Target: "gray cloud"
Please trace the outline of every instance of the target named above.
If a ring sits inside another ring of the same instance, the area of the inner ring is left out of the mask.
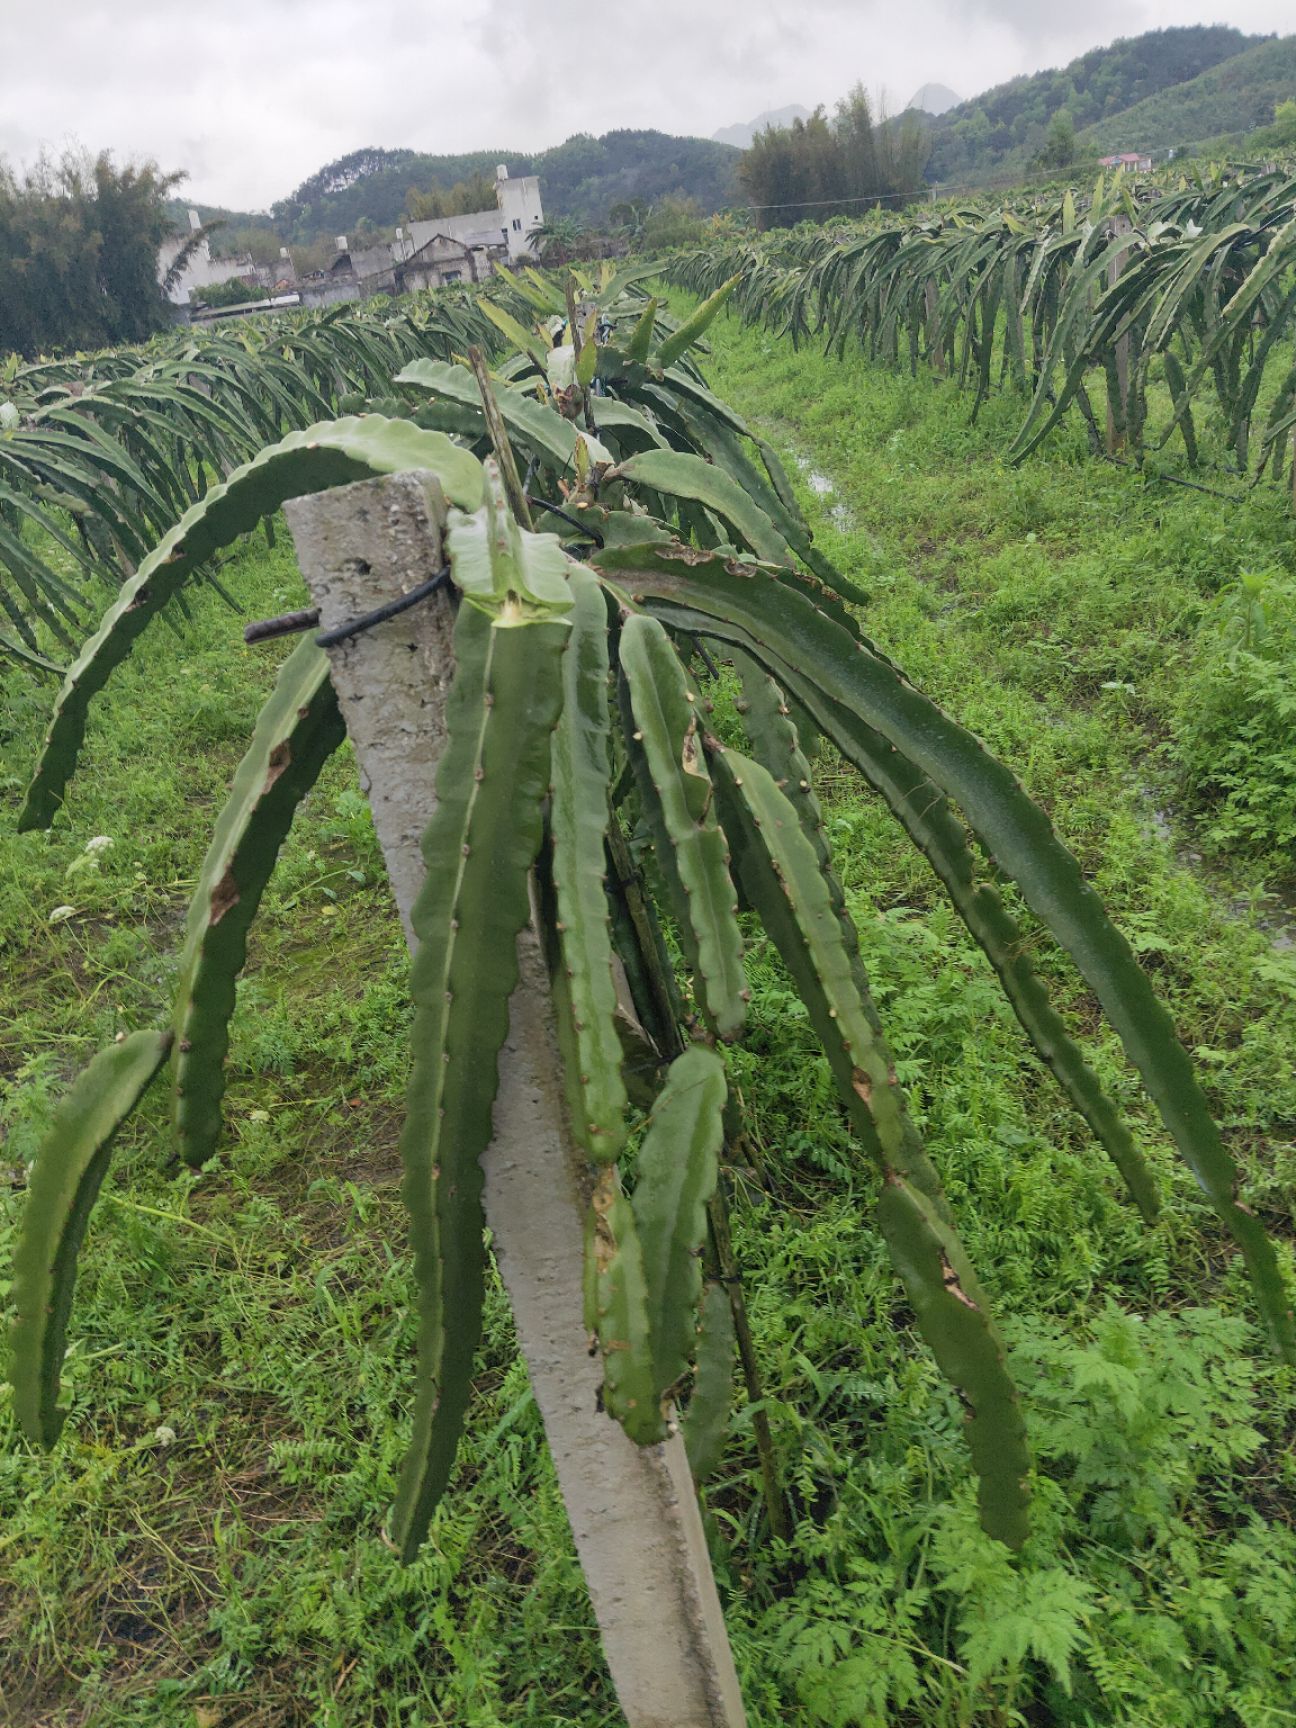
[[[14,162],[65,144],[70,128],[86,146],[189,170],[194,198],[239,207],[266,206],[327,161],[366,144],[438,151],[544,148],[578,132],[642,125],[709,136],[717,127],[790,102],[830,104],[858,79],[900,105],[921,83],[938,80],[968,96],[1016,74],[1058,64],[1112,37],[1200,18],[1185,0],[1096,0],[1068,10],[1030,0],[911,0],[902,8],[876,0],[664,0],[608,15],[573,0],[231,0],[205,10],[166,0],[67,0],[41,7],[0,0],[0,152]],[[1290,0],[1219,0],[1226,21],[1249,30],[1291,29]]]

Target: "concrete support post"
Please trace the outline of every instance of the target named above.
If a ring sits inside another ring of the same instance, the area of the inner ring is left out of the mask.
[[[583,1220],[589,1176],[567,1130],[548,977],[534,926],[519,938],[519,983],[512,999],[491,1145],[484,1157],[486,1213],[616,1691],[630,1728],[742,1728],[745,1718],[694,1491],[680,1439],[640,1449],[598,1407],[601,1365],[590,1356],[582,1322]],[[423,875],[419,838],[435,806],[435,774],[445,740],[445,701],[452,671],[452,607],[443,594],[330,651],[333,675],[408,940],[409,912]],[[443,501],[430,477],[404,475],[354,484],[286,505],[300,564],[326,630],[368,611],[433,575],[442,563]]]
[[[1126,333],[1118,338],[1115,347],[1116,388],[1120,401],[1121,412],[1119,427],[1109,394],[1107,417],[1107,453],[1114,456],[1126,447],[1129,396],[1130,340]],[[1108,286],[1114,286],[1122,272],[1127,254],[1123,253],[1108,266]],[[1117,216],[1112,223],[1112,238],[1117,239],[1129,233],[1133,225],[1126,216]]]
[[[939,291],[935,280],[927,280],[924,289],[924,306],[929,364],[934,372],[943,376],[946,372],[945,356],[939,342]]]

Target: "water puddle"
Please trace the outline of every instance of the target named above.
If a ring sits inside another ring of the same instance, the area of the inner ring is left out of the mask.
[[[813,466],[811,459],[794,451],[793,458],[811,491],[817,496],[826,499],[834,496],[836,488],[832,480]],[[854,526],[854,513],[844,500],[838,499],[829,506],[829,514],[834,527],[840,532],[849,532]]]
[[[1158,790],[1140,780],[1131,782],[1141,801],[1147,831],[1169,849],[1180,866],[1191,873],[1219,905],[1238,921],[1249,925],[1265,937],[1276,953],[1296,952],[1296,893],[1282,892],[1231,893],[1218,882],[1204,863],[1201,853],[1182,841],[1177,809],[1166,801]]]

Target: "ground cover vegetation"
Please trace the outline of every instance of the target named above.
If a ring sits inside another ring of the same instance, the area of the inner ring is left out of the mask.
[[[1125,1550],[1145,1554],[1151,1551],[1150,1540],[1164,1537],[1159,1527],[1149,1537],[1149,1518],[1156,1525],[1158,1515],[1168,1518],[1163,1495],[1150,1512],[1133,1514],[1115,1485],[1123,1471],[1131,1469],[1129,1453],[1138,1451],[1139,1436],[1126,1435],[1120,1448],[1118,1465],[1079,1455],[1079,1435],[1093,1430],[1095,1408],[1074,1402],[1076,1391],[1092,1389],[1095,1385],[1104,1385],[1110,1389],[1112,1382],[1126,1389],[1123,1403],[1113,1395],[1113,1400],[1128,1421],[1145,1414],[1145,1399],[1132,1391],[1132,1383],[1095,1365],[1090,1376],[1082,1374],[1069,1387],[1065,1384],[1067,1370],[1076,1366],[1075,1353],[1085,1354],[1086,1348],[1115,1351],[1112,1360],[1128,1367],[1129,1348],[1138,1356],[1138,1327],[1116,1309],[1103,1317],[1102,1325],[1086,1315],[1076,1323],[1075,1336],[1064,1338],[1060,1334],[1053,1353],[1039,1338],[1048,1336],[1048,1326],[1029,1328],[1022,1335],[1023,1348],[1012,1355],[1027,1365],[1028,1380],[1035,1385],[1033,1376],[1038,1372],[1040,1384],[1053,1387],[1057,1398],[1062,1402],[1058,1417],[1062,1429],[1072,1428],[1071,1451],[1053,1445],[1045,1428],[1043,1458],[1056,1461],[1059,1457],[1075,1463],[1075,1480],[1067,1476],[1066,1469],[1052,1470],[1048,1463],[1039,1486],[1047,1490],[1043,1504],[1046,1513],[1042,1525],[1037,1521],[1030,1543],[1047,1543],[1033,1550],[1028,1546],[1021,1571],[1013,1568],[1003,1550],[976,1533],[970,1484],[965,1484],[962,1499],[955,1495],[953,1513],[934,1515],[920,1486],[922,1471],[909,1477],[908,1504],[916,1514],[922,1501],[923,1533],[913,1532],[897,1549],[891,1538],[897,1533],[894,1525],[883,1543],[886,1557],[865,1562],[861,1571],[858,1558],[845,1568],[845,1597],[852,1604],[850,1613],[832,1618],[826,1614],[823,1594],[843,1585],[844,1552],[830,1553],[823,1545],[825,1533],[836,1527],[840,1539],[844,1528],[835,1522],[841,1503],[860,1492],[860,1477],[867,1483],[872,1469],[855,1457],[856,1443],[849,1438],[851,1420],[860,1417],[853,1392],[847,1398],[847,1425],[819,1464],[814,1457],[819,1443],[811,1443],[809,1460],[798,1441],[809,1436],[796,1398],[773,1394],[772,1406],[784,1423],[783,1442],[786,1462],[789,1434],[796,1436],[790,1452],[794,1455],[798,1508],[805,1513],[794,1536],[795,1572],[804,1571],[794,1593],[799,1606],[790,1613],[787,1600],[760,1608],[763,1592],[775,1590],[789,1556],[777,1544],[762,1557],[735,1550],[735,1559],[755,1586],[750,1600],[732,1605],[743,1630],[739,1631],[741,1653],[755,1710],[768,1708],[776,1710],[795,1700],[797,1707],[813,1712],[809,1719],[843,1723],[889,1719],[909,1707],[921,1710],[930,1702],[945,1713],[943,1720],[967,1719],[969,1710],[1009,1711],[1033,1699],[1045,1701],[1049,1708],[1062,1712],[1077,1682],[1075,1720],[1102,1719],[1082,1713],[1102,1706],[1104,1699],[1134,1709],[1131,1700],[1137,1699],[1144,1712],[1141,1718],[1133,1714],[1128,1719],[1147,1719],[1147,1705],[1151,1698],[1162,1711],[1174,1710],[1182,1700],[1176,1699],[1158,1668],[1150,1680],[1143,1671],[1148,1665],[1140,1647],[1131,1678],[1123,1669],[1115,1676],[1103,1671],[1102,1653],[1087,1631],[1088,1622],[1097,1614],[1096,1586],[1084,1576],[1083,1569],[1078,1570],[1070,1565],[1069,1544],[1076,1539],[1076,1531],[1062,1531],[1068,1517],[1088,1516],[1087,1506],[1067,1506],[1066,1486],[1081,1484],[1080,1502],[1091,1488],[1106,1517],[1114,1520],[1115,1532],[1103,1523],[1105,1541],[1097,1545],[1116,1555],[1118,1573],[1124,1577]],[[717,480],[679,466],[695,460],[687,452],[696,447],[698,425],[708,426],[712,443],[724,451],[722,470],[732,473],[736,464],[753,460],[733,448],[733,441],[726,443],[725,428],[741,439],[745,435],[741,423],[736,428],[726,419],[724,410],[673,364],[689,334],[688,324],[681,337],[668,319],[660,321],[651,303],[626,324],[617,344],[600,344],[605,386],[612,385],[608,407],[600,408],[597,398],[589,404],[595,416],[602,413],[607,423],[598,422],[599,434],[643,446],[629,454],[620,450],[617,476],[621,483],[642,487],[679,526],[689,532],[699,548],[735,535],[764,555],[769,548],[762,545],[771,524],[778,524],[778,532],[796,538],[783,541],[785,551],[791,544],[821,575],[833,580],[839,589],[852,589],[857,577],[843,577],[805,539],[792,495],[775,483],[780,472],[769,449],[757,446],[768,477],[760,481],[760,470],[751,469],[761,497],[769,497],[771,514],[745,506],[724,493]],[[805,1092],[805,1083],[789,1088],[786,1074],[771,1072],[768,1088],[761,1083],[763,1066],[776,1067],[772,1045],[769,1051],[763,1050],[760,1018],[753,1018],[753,1031],[757,1033],[755,1047],[745,1057],[740,1051],[734,1058],[735,1082],[754,1087],[757,1124],[769,1123],[768,1137],[761,1125],[746,1154],[746,1180],[751,1184],[746,1198],[760,1229],[754,1233],[744,1233],[743,1246],[754,1251],[754,1238],[763,1232],[767,1242],[781,1242],[790,1262],[783,1269],[783,1277],[797,1268],[796,1277],[804,1272],[800,1248],[803,1220],[781,1220],[778,1185],[788,1183],[782,1198],[801,1193],[801,1184],[808,1177],[812,1215],[807,1230],[814,1236],[821,1222],[820,1208],[817,1200],[820,1178],[831,1179],[824,1187],[845,1184],[847,1205],[844,1210],[827,1209],[822,1216],[836,1217],[838,1234],[829,1262],[839,1276],[845,1270],[838,1256],[845,1253],[848,1262],[862,1251],[856,1212],[860,1201],[860,1189],[867,1187],[868,1158],[861,1160],[861,1152],[877,1158],[877,1123],[858,1110],[858,1096],[852,1117],[836,1119],[829,1102],[831,1081],[816,1065],[806,1065],[809,1046],[801,1045],[796,1052],[796,1065],[814,1075],[813,1106],[783,1148],[790,1103]],[[1055,1100],[1044,1102],[1037,1097],[1038,1086],[1032,1086],[1019,1072],[1019,1059],[1013,1057],[1004,1064],[1017,1082],[1014,1108],[1006,1113],[1023,1117],[1015,1137],[1007,1134],[1003,1173],[992,1183],[986,1201],[988,1207],[998,1193],[997,1182],[1014,1166],[1023,1145],[1030,1145],[1040,1164],[1035,1167],[1041,1192],[1056,1196],[1048,1185],[1056,1179],[1052,1168],[1044,1175],[1043,1166],[1050,1163],[1052,1152],[1083,1194],[1077,1212],[1088,1217],[1102,1212],[1101,1226],[1095,1233],[1104,1238],[1104,1254],[1119,1242],[1117,1265],[1139,1267],[1127,1284],[1136,1290],[1141,1284],[1164,1293],[1176,1290],[1172,1248],[1182,1251],[1187,1242],[1195,1240],[1193,1202],[1172,1174],[1173,1166],[1166,1159],[1166,1149],[1145,1120],[1125,1079],[1120,1075],[1116,1049],[1098,1034],[1099,1073],[1113,1093],[1127,1106],[1132,1105],[1141,1129],[1155,1148],[1154,1163],[1159,1179],[1173,1191],[1174,1203],[1146,1239],[1116,1224],[1109,1181],[1099,1173],[1083,1150],[1078,1129]],[[1186,1332],[1168,1329],[1160,1335],[1164,1352],[1177,1351],[1183,1360],[1176,1359],[1177,1386],[1193,1388],[1189,1406],[1201,1409],[1217,1397],[1236,1413],[1240,1430],[1222,1450],[1218,1445],[1211,1452],[1212,1461],[1222,1471],[1232,1467],[1239,1472],[1260,1450],[1261,1405],[1267,1397],[1276,1411],[1283,1407],[1283,1371],[1268,1366],[1255,1366],[1245,1374],[1228,1376],[1225,1368],[1231,1364],[1245,1335],[1245,1321],[1204,1310],[1191,1316]],[[593,549],[593,567],[615,583],[617,545],[633,570],[636,596],[655,598],[663,618],[725,639],[725,611],[708,613],[708,606],[716,605],[714,595],[673,566],[676,562],[659,541],[648,535],[638,551],[633,535],[629,541],[612,534],[610,517],[604,547]],[[558,434],[548,422],[536,419],[535,403],[509,386],[544,367],[556,405],[564,392],[570,400],[579,400],[578,386],[594,382],[594,369],[574,374],[571,380],[554,376],[566,364],[559,355],[536,351],[537,338],[513,315],[495,313],[495,321],[508,329],[511,315],[514,329],[508,332],[520,338],[523,354],[507,367],[498,388],[506,420],[532,458],[533,475],[555,462],[553,440]],[[789,1005],[799,1000],[809,1006],[805,1024],[808,1033],[817,1023],[813,991],[806,996],[807,981],[795,942],[778,938],[778,921],[769,927],[775,941],[757,936],[755,926],[749,926],[748,983],[753,993],[754,1003],[761,1001],[767,989],[771,1005],[777,1004],[766,1024],[781,1032],[787,1023]],[[424,360],[407,369],[405,411],[423,424],[410,427],[407,435],[394,429],[392,436],[409,436],[428,431],[437,422],[479,446],[484,438],[479,415],[474,423],[464,419],[472,400],[464,398],[466,374],[456,368]],[[744,730],[758,751],[762,749],[761,728],[770,723],[752,719],[753,693],[759,698],[761,680],[736,688],[729,677],[718,678],[713,694],[717,743],[710,755],[718,779],[723,809],[726,789],[729,800],[725,832],[733,848],[750,854],[755,838],[748,833],[745,849],[738,846],[737,839],[744,833],[742,817],[733,808],[734,785],[726,779],[725,763],[734,760],[731,753]],[[929,892],[916,881],[912,863],[901,869],[904,882],[915,897],[902,917],[866,917],[863,939],[866,960],[883,959],[889,945],[882,934],[889,922],[914,925],[902,933],[906,942],[912,935],[917,945],[910,957],[930,985],[934,951],[952,950],[957,956],[966,954],[947,916],[933,911],[929,917],[907,916],[929,909]],[[912,1393],[894,1401],[878,1391],[864,1392],[871,1414],[865,1417],[866,1428],[880,1421],[885,1429],[895,1420],[906,1422],[918,1403],[925,1412],[920,1428],[933,1420],[942,1422],[946,1455],[938,1466],[929,1447],[923,1464],[923,1472],[935,1469],[945,1479],[960,1472],[951,1450],[957,1446],[959,1425],[949,1404],[929,1387],[924,1398],[917,1399],[916,1388],[924,1382],[920,1372],[916,1380],[903,1371]],[[980,977],[981,993],[969,1015],[955,1020],[960,1026],[954,1068],[965,1067],[970,1035],[985,1017],[999,1029],[987,1039],[987,1047],[1002,1036],[1005,1050],[1013,1047],[1010,1035],[997,1010],[998,997],[988,976],[977,972],[976,961],[961,958],[947,980],[953,1001],[947,989],[940,1014],[949,1013],[966,995],[975,995],[974,981]],[[1232,1709],[1239,1698],[1244,1704],[1259,1700],[1258,1708],[1268,1708],[1264,1685],[1287,1656],[1270,1652],[1261,1682],[1255,1680],[1254,1672],[1245,1675],[1251,1694],[1239,1692],[1244,1675],[1224,1662],[1211,1684],[1215,1687],[1212,1703],[1219,1703],[1219,1709]],[[875,842],[880,855],[895,860],[895,835],[888,822],[880,830],[875,819],[879,812],[864,814],[856,798],[841,791],[841,810],[846,819],[847,850],[852,860],[858,857],[855,842],[866,835],[859,822],[868,824],[867,840]],[[969,1118],[956,1112],[949,1124],[948,1154],[966,1190],[979,1183],[981,1177],[973,1175],[973,1166],[986,1155],[980,1133],[969,1133]],[[1041,1222],[1031,1218],[1015,1218],[1014,1247],[1023,1263],[1006,1267],[1002,1258],[996,1258],[996,1274],[1010,1290],[1010,1310],[1015,1297],[1027,1291],[1038,1298],[1035,1280],[1029,1274],[1029,1251],[1024,1243],[1032,1224]],[[713,1492],[712,1509],[718,1519],[728,1513],[740,1522],[759,1516],[759,1502],[750,1495],[750,1474],[735,1476],[728,1493],[723,1483]],[[1068,1299],[1091,1289],[1087,1276],[1099,1285],[1120,1279],[1110,1259],[1107,1274],[1095,1273],[1095,1268],[1101,1257],[1095,1243],[1086,1246],[1090,1262],[1083,1272],[1075,1261],[1068,1262],[1062,1244],[1068,1239],[1059,1224],[1059,1257],[1070,1266]],[[1001,1456],[988,1465],[984,1457],[978,1459],[982,1473],[981,1516],[993,1524],[995,1519],[995,1483],[998,1481],[1000,1493],[1016,1467]],[[105,836],[91,835],[68,868],[71,873],[66,879],[92,885],[111,849],[97,842]],[[1093,1033],[1098,1029],[1083,993],[1079,993],[1048,956],[1041,956],[1043,972]],[[721,1012],[727,1012],[720,996],[713,997],[712,967],[696,961],[693,968],[699,1011],[719,1027]],[[833,1361],[803,1339],[794,1350],[795,1378],[807,1376],[817,1399],[824,1361]],[[932,644],[932,654],[940,655],[934,628],[925,638],[919,617],[909,617],[916,609],[912,593],[906,596],[906,607],[896,618],[896,638],[887,638],[890,646],[902,651],[906,632],[900,625],[913,625],[915,638]],[[880,881],[871,865],[853,872],[847,890],[877,912]],[[796,662],[783,658],[777,664],[778,673],[801,700],[815,705],[813,673],[809,683]],[[195,512],[187,530],[184,562],[196,562],[206,549],[197,530],[203,515],[214,516],[219,505],[215,496]],[[1174,1426],[1186,1393],[1182,1389],[1168,1395],[1166,1419],[1175,1431],[1173,1443],[1184,1449],[1197,1445],[1202,1436],[1195,1427],[1190,1433]],[[851,736],[831,710],[820,704],[814,716],[858,762],[859,738]],[[903,1552],[903,1591],[908,1601],[904,1635],[897,1644],[890,1635],[896,1624],[885,1609],[893,1604],[898,1579],[896,1566]],[[880,1258],[874,1264],[869,1310],[881,1314],[895,1301]],[[1191,1529],[1191,1519],[1180,1519],[1189,1530],[1180,1536],[1180,1558],[1191,1548],[1203,1573],[1216,1560],[1195,1551],[1209,1546],[1206,1534]],[[1236,1269],[1226,1270],[1228,1260],[1212,1258],[1212,1294],[1215,1294],[1214,1279],[1220,1277],[1219,1296],[1231,1307],[1236,1296]],[[894,1385],[902,1358],[893,1358],[893,1344],[881,1338],[872,1373],[882,1373],[884,1384]],[[57,746],[47,753],[47,767],[43,772],[46,790],[53,784],[50,777],[53,765],[57,797],[66,783],[67,754]],[[916,405],[922,391],[940,388],[930,380],[880,379],[879,388],[905,390]],[[634,690],[647,691],[647,674],[632,671],[627,663],[634,660],[627,640],[622,655],[623,675],[629,680],[630,700],[637,719]],[[933,1028],[924,1028],[909,1046],[908,1059],[919,1064],[926,1064],[929,1044],[940,1045]],[[1162,1357],[1153,1365],[1149,1357],[1142,1373],[1134,1375],[1134,1382],[1151,1385],[1174,1379]],[[969,431],[960,422],[954,444],[962,462],[984,437],[983,429]],[[516,288],[523,302],[528,303],[531,310],[553,315],[553,307],[536,304],[546,290],[533,280]],[[161,561],[151,560],[140,580],[131,586],[127,600],[148,595],[148,584],[158,582]],[[1248,1159],[1252,1186],[1247,1189],[1248,1202],[1256,1204],[1255,1183],[1280,1181],[1261,1161],[1253,1170]],[[921,1119],[939,1112],[935,1082],[928,1093],[925,1080],[916,1115]],[[743,880],[752,904],[761,905],[770,918],[769,902],[762,895],[758,876],[750,877],[744,867]],[[20,1096],[38,1118],[48,1113],[49,1096],[29,1090]],[[970,1607],[966,1598],[961,1605],[957,1631],[950,1616],[953,1606],[950,1590],[980,1597],[980,1608]],[[60,931],[81,915],[70,902],[53,909],[57,914],[52,929]],[[1272,995],[1280,1015],[1290,1008],[1282,989],[1282,966],[1270,964],[1270,973],[1278,980]],[[801,1151],[808,1169],[794,1171],[780,1169],[787,1149]],[[823,369],[839,364],[788,352],[788,364],[808,369],[813,362]],[[628,632],[636,637],[635,652],[656,653],[647,646],[652,633],[644,616],[644,629]],[[723,557],[708,569],[712,587],[722,592],[725,585]],[[1047,1303],[1058,1303],[1051,1311],[1069,1313],[1073,1303],[1050,1288]],[[775,957],[777,949],[790,962],[797,986],[792,990]],[[909,1287],[921,1324],[926,1300],[919,1285]],[[1023,1125],[1031,1106],[1043,1109],[1034,1134]],[[884,1131],[884,1166],[888,1158],[894,1159],[904,1149],[899,1142],[888,1142]],[[1232,1131],[1240,1126],[1226,1116],[1232,1139],[1252,1152],[1252,1140]],[[680,666],[677,660],[655,668],[651,687],[660,689],[669,665]],[[154,1447],[166,1447],[165,1435],[174,1431],[164,1422],[153,1434]],[[180,1694],[192,1697],[200,1682],[199,1675],[181,1682]],[[1117,1157],[1117,1137],[1109,1127],[1097,1130]],[[677,928],[685,938],[693,915],[681,908]],[[361,422],[366,438],[383,435],[378,421]],[[795,865],[784,858],[784,881],[801,880]],[[654,382],[654,363],[672,374],[664,391],[661,381]],[[1202,1486],[1201,1474],[1191,1472],[1186,1501]],[[1175,1645],[1176,1654],[1165,1663],[1173,1677],[1185,1645]],[[73,677],[72,685],[87,686],[85,658]],[[1252,1568],[1254,1561],[1249,1551],[1234,1556],[1238,1568]],[[670,878],[662,840],[657,845],[658,866]],[[296,461],[304,446],[290,442],[284,457]],[[89,661],[102,658],[105,635],[90,650]],[[852,1540],[862,1509],[856,1499],[855,1520],[846,1519]],[[1285,1322],[1270,1302],[1270,1321],[1281,1331]],[[409,399],[431,390],[433,402],[419,406]],[[76,709],[78,697],[70,702],[66,690],[61,711],[66,715]],[[889,1164],[888,1190],[895,1188],[900,1172]],[[800,824],[789,808],[787,827],[794,833],[800,833]],[[912,1428],[903,1443],[907,1458],[916,1443]],[[753,787],[759,784],[759,773],[754,767],[743,770]],[[507,1706],[488,1702],[481,1720],[495,1720],[489,1712]],[[1000,861],[1011,868],[1010,849],[996,848]],[[1222,1080],[1214,1065],[1211,1068],[1212,1088],[1219,1092]],[[904,1481],[896,1478],[886,1485],[885,1501]],[[1004,718],[987,700],[986,712],[996,723]],[[1081,1344],[1086,1318],[1092,1323],[1092,1338]],[[1227,1218],[1232,1207],[1227,1195],[1217,1196]],[[30,1382],[20,1386],[24,1400],[35,1396]],[[829,812],[828,833],[836,832],[835,806]],[[244,527],[264,514],[264,508],[251,510]],[[1217,1581],[1215,1600],[1218,1603],[1229,1586]],[[1272,1046],[1260,1052],[1260,1060],[1275,1061]],[[1182,982],[1171,973],[1177,1008],[1181,1007],[1177,986]],[[993,1241],[996,1229],[1008,1229],[1003,1219],[987,1230]],[[927,1209],[924,1226],[930,1232],[937,1224]],[[1270,1577],[1280,1563],[1267,1551]],[[954,1088],[966,1110],[966,1085]],[[771,337],[749,336],[746,341],[771,344]],[[1266,591],[1270,613],[1275,610],[1276,594]],[[1256,522],[1263,528],[1264,516],[1258,504],[1255,509]],[[1227,1391],[1240,1391],[1234,1405],[1228,1405]],[[1247,1659],[1254,1671],[1256,1653],[1248,1646]],[[762,1671],[773,1653],[775,1672]],[[746,641],[756,652],[767,652],[759,642]],[[783,604],[789,606],[796,594],[787,589]],[[942,1657],[932,1644],[956,1652]],[[1254,1116],[1245,1118],[1242,1127],[1255,1128]],[[1213,1617],[1212,1630],[1217,1632],[1222,1610]],[[655,405],[654,419],[646,419],[643,411]],[[1047,1391],[1040,1396],[1046,1412],[1050,1408]],[[1247,1493],[1234,1485],[1234,1502]],[[652,575],[656,566],[663,565],[660,582]],[[164,593],[155,594],[148,604],[161,603]],[[907,1054],[901,1043],[901,1078]],[[572,1720],[594,1720],[592,1715],[573,1715]],[[1198,1426],[1213,1432],[1209,1417]],[[328,447],[328,433],[314,441]],[[1184,992],[1184,1002],[1193,1003],[1192,990]],[[1044,795],[1052,799],[1056,787],[1046,787]],[[1066,1157],[1050,1141],[1061,1140]],[[47,1382],[40,1395],[53,1398]],[[948,1372],[954,1358],[941,1357]],[[827,1486],[817,1476],[825,1470],[829,1478]],[[645,543],[653,549],[646,558],[641,554]],[[629,736],[625,742],[632,758],[635,755]],[[439,1684],[441,1676],[429,1677],[428,1685]],[[771,1268],[779,1264],[765,1255],[765,1263]],[[740,1418],[739,1434],[750,1433]],[[824,755],[829,768],[834,759],[830,751]],[[818,880],[818,866],[812,866],[809,874]],[[937,1633],[936,1625],[944,1615],[944,1629]],[[1176,1519],[1186,1507],[1176,1502]],[[1123,476],[1115,478],[1128,487],[1133,484]],[[1126,1175],[1138,1170],[1132,1163],[1126,1166]],[[954,1363],[954,1380],[960,1381],[957,1361]],[[1182,1718],[1164,1713],[1167,1723]],[[578,366],[578,357],[571,353],[570,365]],[[889,908],[894,915],[905,899]],[[656,436],[643,436],[657,424]],[[543,1705],[548,1708],[552,1695],[545,1694]],[[917,1565],[916,1576],[909,1570],[909,1561]],[[864,1599],[872,1600],[873,1608],[863,1608]],[[572,426],[560,413],[552,417]],[[986,1480],[992,1485],[987,1506]],[[1131,1610],[1131,1619],[1138,1621],[1138,1609]],[[1091,1121],[1102,1112],[1087,1111]],[[1021,1531],[1006,1532],[1017,1541]],[[934,1582],[929,1586],[918,1581],[930,1577]],[[462,1693],[451,1708],[462,1706]],[[1201,1277],[1196,1280],[1197,1294],[1201,1294]],[[1023,881],[1029,899],[1031,882]],[[754,580],[755,565],[745,579]],[[1263,1012],[1275,1011],[1271,1000]],[[1217,995],[1211,1007],[1220,1010]],[[832,1626],[831,1636],[825,1636],[825,1627]],[[266,503],[264,495],[257,500],[260,507]],[[1251,1244],[1251,1257],[1255,1260],[1256,1248]],[[28,800],[29,815],[33,807],[31,795]],[[642,786],[638,796],[648,799]],[[1144,949],[1145,954],[1154,950],[1155,944]],[[642,349],[642,359],[636,357],[636,349]],[[357,438],[354,452],[364,440]],[[987,943],[993,957],[994,942]],[[944,1410],[943,1418],[937,1413],[937,1406]],[[879,382],[876,374],[868,374],[875,382]],[[646,804],[646,814],[651,810],[651,801]],[[1226,1715],[1220,1715],[1219,1720],[1228,1720]]]

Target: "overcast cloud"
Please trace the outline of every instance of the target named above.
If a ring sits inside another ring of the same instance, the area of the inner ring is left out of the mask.
[[[70,142],[188,170],[194,200],[238,208],[263,208],[327,162],[366,144],[444,152],[474,149],[537,151],[578,132],[644,126],[707,137],[719,127],[792,102],[830,104],[857,80],[901,106],[924,82],[941,82],[967,97],[1014,75],[1056,65],[1116,37],[1171,24],[1223,21],[1253,33],[1292,30],[1292,0],[1215,0],[1197,10],[1189,0],[1096,0],[1065,6],[1042,0],[725,0],[655,0],[623,8],[591,9],[586,0],[211,0],[201,9],[182,0],[0,0],[0,151],[13,165]]]

